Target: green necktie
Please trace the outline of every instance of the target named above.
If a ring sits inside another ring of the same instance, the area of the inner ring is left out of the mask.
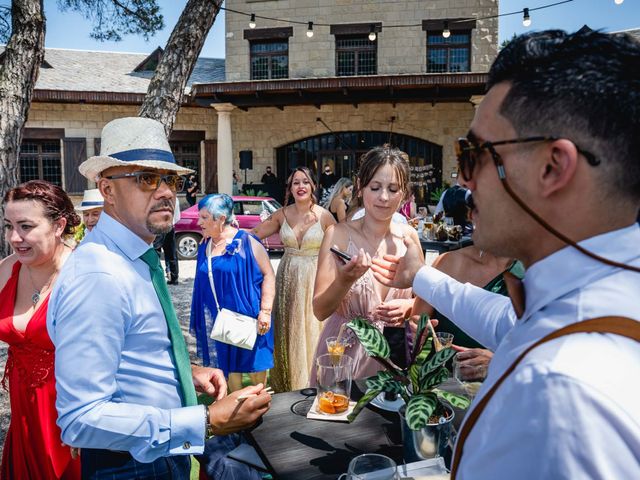
[[[158,255],[154,249],[150,247],[140,258],[149,265],[151,273],[151,279],[155,290],[162,307],[167,324],[176,366],[178,371],[178,375],[182,391],[183,406],[193,406],[197,404],[197,399],[192,377],[189,356],[184,338],[172,303]]]

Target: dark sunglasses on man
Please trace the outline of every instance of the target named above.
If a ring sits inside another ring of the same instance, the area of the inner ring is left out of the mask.
[[[103,177],[109,179],[135,178],[137,184],[140,189],[147,192],[156,191],[159,187],[163,180],[171,190],[175,192],[179,192],[183,189],[185,182],[185,177],[175,174],[167,174],[163,175],[158,173],[150,172],[132,172],[128,173],[108,176]]]
[[[492,142],[488,141],[480,143],[474,138],[468,136],[465,138],[458,138],[454,145],[460,173],[465,181],[470,181],[478,159],[485,149],[489,151],[498,170],[501,179],[505,178],[504,168],[501,156],[497,152],[494,147],[502,145],[552,141],[559,140],[561,137],[541,136],[537,136]],[[582,149],[573,142],[576,148],[587,160],[590,165],[595,166],[600,163],[592,153]]]

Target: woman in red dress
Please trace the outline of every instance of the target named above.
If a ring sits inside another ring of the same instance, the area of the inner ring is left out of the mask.
[[[0,480],[19,479],[80,479],[80,461],[72,459],[70,448],[62,444],[59,429],[56,424],[57,414],[55,405],[54,348],[46,330],[46,317],[50,291],[60,269],[72,249],[64,243],[67,237],[71,238],[73,230],[80,222],[70,199],[62,189],[48,182],[35,180],[27,182],[9,191],[4,198],[5,218],[4,230],[6,238],[14,253],[0,262],[0,340],[9,344],[8,355],[2,385],[9,393],[11,409],[11,423],[5,439],[0,476]]]

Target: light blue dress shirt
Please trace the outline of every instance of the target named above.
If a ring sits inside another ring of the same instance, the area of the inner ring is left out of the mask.
[[[533,349],[495,392],[467,439],[457,479],[623,479],[640,478],[640,348],[637,342],[619,335],[579,333],[560,338]],[[622,316],[640,321],[640,274],[601,264],[569,246],[533,264],[525,274],[526,307],[522,318],[517,319],[509,299],[468,284],[463,284],[430,267],[423,267],[414,278],[414,291],[477,340],[495,351],[486,379],[472,405],[472,409],[504,372],[527,347],[553,331],[576,322],[604,316]],[[620,263],[640,266],[640,228],[635,224],[629,227],[590,238],[579,243],[586,249]]]
[[[161,305],[151,282],[149,267],[139,257],[151,246],[124,226],[103,212],[98,223],[68,259],[61,271],[50,298],[47,319],[48,332],[56,348],[55,366],[58,419],[63,442],[74,447],[129,451],[137,461],[150,462],[161,456],[203,453],[206,420],[203,406],[181,407],[180,387],[172,355],[168,329]]]

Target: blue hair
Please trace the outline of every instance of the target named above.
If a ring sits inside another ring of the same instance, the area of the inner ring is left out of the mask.
[[[209,212],[214,220],[219,219],[223,214],[226,218],[225,225],[229,225],[235,220],[235,216],[233,212],[233,206],[234,204],[232,198],[226,194],[208,194],[198,202],[198,210],[205,209]]]

